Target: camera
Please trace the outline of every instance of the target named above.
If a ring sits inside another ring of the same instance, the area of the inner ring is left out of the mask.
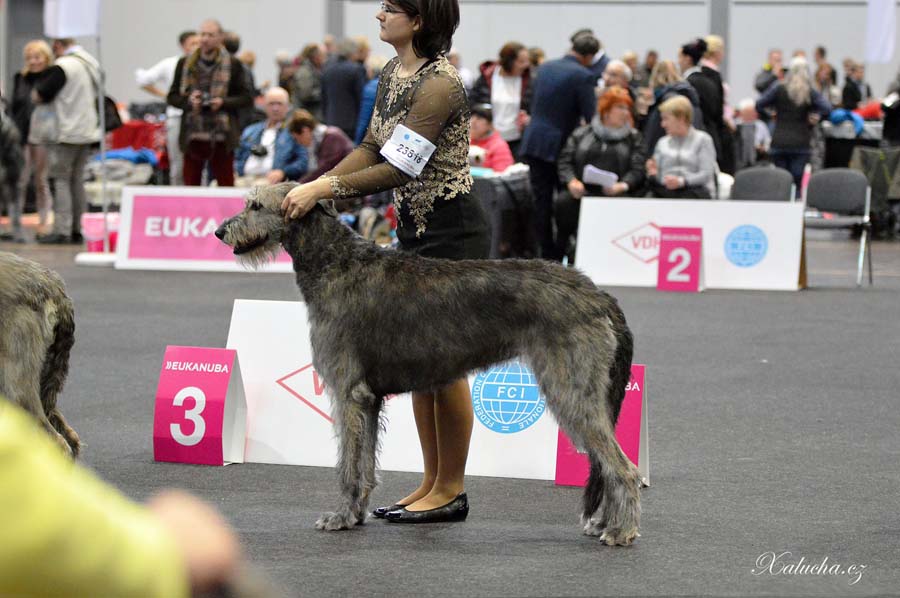
[[[255,144],[250,149],[250,153],[255,156],[260,157],[264,157],[268,154],[268,150],[264,145],[260,144]]]
[[[210,99],[211,99],[209,92],[201,92],[201,108],[204,110],[209,110],[211,107]]]

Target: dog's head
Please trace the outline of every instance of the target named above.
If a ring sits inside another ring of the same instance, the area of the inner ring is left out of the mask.
[[[280,253],[282,240],[286,227],[281,206],[285,196],[298,183],[283,183],[274,185],[253,187],[246,196],[244,209],[238,214],[228,219],[216,230],[215,235],[227,245],[233,248],[233,253],[241,263],[252,268],[256,268],[272,260]]]

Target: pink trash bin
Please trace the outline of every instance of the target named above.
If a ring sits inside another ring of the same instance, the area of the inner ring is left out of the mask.
[[[81,230],[86,243],[86,250],[89,252],[103,252],[103,240],[104,236],[103,213],[84,213],[81,217]],[[109,232],[110,252],[115,252],[119,226],[119,213],[115,212],[107,213],[107,225]]]

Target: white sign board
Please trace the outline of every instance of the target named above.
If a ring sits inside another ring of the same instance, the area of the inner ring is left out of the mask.
[[[247,403],[247,436],[245,462],[253,462],[331,467],[336,463],[337,445],[330,417],[331,404],[321,381],[313,370],[306,307],[302,302],[285,302],[236,300],[226,347],[237,350],[240,359]],[[558,427],[536,390],[536,385],[515,364],[470,377],[475,417],[466,475],[474,475],[555,480]],[[382,434],[381,468],[385,470],[420,472],[424,469],[409,395],[402,395],[386,400],[387,429]]]
[[[100,0],[44,0],[44,35],[49,38],[67,38],[99,36],[100,8],[101,4]]]
[[[802,202],[778,202],[620,199],[582,198],[575,265],[600,286],[656,287],[661,227],[698,227],[703,229],[703,266],[706,289],[798,290],[804,207]]]

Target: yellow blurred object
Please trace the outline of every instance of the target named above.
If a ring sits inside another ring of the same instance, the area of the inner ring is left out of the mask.
[[[74,596],[158,597],[173,598],[189,595],[189,582],[182,556],[172,537],[147,509],[131,501],[87,470],[66,458],[24,411],[0,397],[0,596]]]

